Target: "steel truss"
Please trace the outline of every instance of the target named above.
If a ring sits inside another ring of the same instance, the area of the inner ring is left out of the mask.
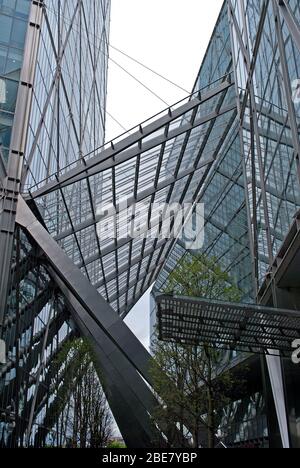
[[[195,203],[205,178],[218,155],[219,150],[231,127],[228,122],[232,122],[236,115],[236,104],[232,79],[230,75],[220,78],[210,89],[198,92],[185,102],[161,114],[149,124],[141,125],[136,133],[118,142],[112,144],[94,157],[83,159],[76,164],[76,168],[66,168],[61,176],[52,177],[40,184],[41,188],[32,188],[27,199],[36,201],[37,205],[46,203],[46,215],[44,219],[51,234],[55,207],[53,199],[61,198],[60,215],[63,222],[56,226],[52,236],[61,246],[72,245],[72,259],[104,297],[123,317],[156,277],[172,242],[167,239],[155,240],[146,236],[136,239],[120,233],[115,240],[110,241],[98,236],[97,230],[106,220],[97,211],[97,204],[106,202],[113,206],[120,222],[126,227],[129,223],[124,219],[122,209],[125,199],[133,219],[138,217],[137,211],[142,202],[148,207],[148,234],[155,229],[161,234],[160,218],[151,212],[153,203]],[[207,135],[207,128],[215,127],[218,137],[211,141]],[[80,204],[75,203],[77,189],[85,194]],[[83,205],[85,209],[84,221],[80,221]],[[89,246],[85,246],[84,236],[89,237]],[[108,271],[106,264],[115,266],[113,271]],[[205,152],[207,144],[211,144],[209,151]],[[148,169],[148,180],[144,177]],[[178,189],[182,192],[178,199]],[[106,186],[108,191],[105,196]]]
[[[23,199],[19,198],[16,222],[34,242],[46,259],[46,267],[52,279],[63,295],[67,306],[82,335],[88,338],[93,344],[101,371],[99,376],[103,385],[111,408],[128,446],[150,447],[156,441],[160,439],[162,446],[166,444],[162,435],[156,434],[157,430],[151,421],[158,403],[154,395],[150,368],[152,358],[114,310],[107,303],[61,249],[35,217]],[[160,431],[166,438],[168,435],[167,428],[161,427]],[[178,441],[182,439],[179,433]]]

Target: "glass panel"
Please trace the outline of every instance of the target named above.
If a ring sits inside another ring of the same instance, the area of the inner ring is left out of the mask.
[[[0,110],[6,110],[4,111],[14,112],[17,96],[18,88],[18,84],[17,82],[1,78],[0,79]]]
[[[0,43],[9,44],[11,35],[12,23],[13,22],[12,18],[2,15],[0,15]]]
[[[26,35],[27,27],[27,22],[18,19],[14,19],[13,24],[11,38],[11,45],[21,48],[24,48],[25,39]]]

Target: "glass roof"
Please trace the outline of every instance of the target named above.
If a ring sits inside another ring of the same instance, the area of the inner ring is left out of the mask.
[[[29,190],[30,198],[34,199],[49,231],[68,255],[109,303],[124,317],[141,296],[155,281],[174,243],[174,239],[166,239],[159,235],[161,229],[159,216],[154,207],[168,203],[195,203],[204,181],[219,153],[220,145],[225,139],[230,129],[228,123],[234,121],[236,114],[236,98],[234,84],[229,74],[192,96],[137,127],[132,135],[118,139],[99,149],[94,157],[85,157]],[[145,231],[137,236],[136,226],[145,225]],[[107,229],[112,225],[113,215],[117,221],[117,229]],[[129,209],[124,211],[125,202]],[[133,227],[134,234],[129,230]]]

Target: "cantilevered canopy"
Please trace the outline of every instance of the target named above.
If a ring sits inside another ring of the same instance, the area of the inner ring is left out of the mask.
[[[296,339],[300,338],[300,311],[283,310],[253,305],[229,303],[198,298],[180,297],[169,295],[158,295],[156,299],[158,310],[159,333],[162,340],[167,341],[173,341],[186,344],[199,344],[207,343],[215,347],[224,347],[239,351],[271,354],[279,350],[291,356],[293,351],[292,344]]]
[[[141,125],[129,136],[119,139],[83,158],[61,172],[31,188],[29,198],[34,199],[49,232],[105,299],[124,318],[131,308],[156,279],[174,242],[159,235],[161,230],[159,216],[152,210],[153,205],[169,203],[195,203],[209,171],[218,156],[237,115],[236,106],[235,87],[230,75],[226,75],[213,84]],[[119,228],[113,238],[100,235],[101,227],[110,218],[99,213],[99,206],[112,206],[116,211]],[[134,220],[138,219],[140,207],[147,216],[145,227],[147,232],[139,237],[128,236],[128,231]],[[126,201],[129,210],[124,214],[121,203]],[[28,192],[23,195],[28,198]]]

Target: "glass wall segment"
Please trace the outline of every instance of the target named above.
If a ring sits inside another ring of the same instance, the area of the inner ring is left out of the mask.
[[[0,157],[4,165],[7,164],[14,118],[20,75],[23,59],[25,41],[31,4],[31,0],[1,0],[0,3]]]
[[[33,99],[27,133],[27,143],[23,173],[23,193],[30,184],[42,180],[49,174],[66,166],[104,143],[110,4],[109,0],[81,1],[69,0],[49,1],[42,4],[43,15],[35,77],[33,87]],[[34,244],[20,230],[16,228],[8,303],[1,337],[6,345],[6,364],[0,367],[1,376],[0,393],[0,442],[2,447],[61,445],[56,423],[60,416],[58,412],[62,382],[56,378],[55,360],[65,342],[76,335],[74,323],[70,319],[62,298],[57,292],[45,268],[40,264]],[[6,161],[13,122],[18,85],[24,50],[26,32],[31,0],[0,0],[0,86],[1,158]],[[59,220],[60,206],[56,205],[55,217]]]

